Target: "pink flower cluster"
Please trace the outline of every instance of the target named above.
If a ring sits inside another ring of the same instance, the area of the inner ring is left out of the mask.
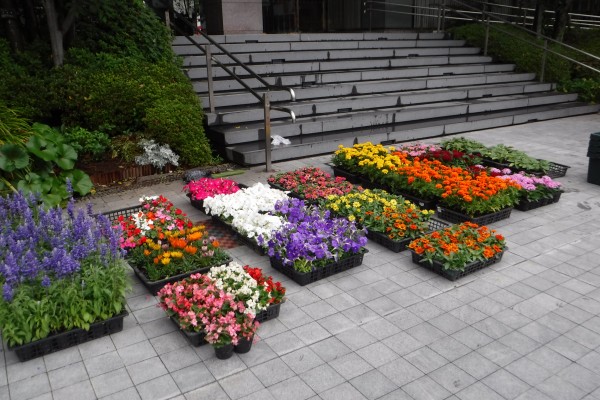
[[[236,346],[241,336],[248,339],[253,336],[259,324],[254,319],[254,315],[244,313],[245,309],[244,302],[235,300],[232,295],[216,287],[215,283],[208,275],[194,274],[188,278],[172,284],[167,284],[159,291],[160,307],[166,310],[169,315],[177,319],[182,329],[187,331],[204,332],[206,341],[218,347],[231,343]]]
[[[441,146],[434,144],[429,144],[417,143],[415,144],[403,144],[396,147],[396,150],[407,154],[412,157],[419,157],[429,152],[434,152],[442,150]]]
[[[315,200],[313,199],[325,198],[330,195],[345,195],[355,187],[343,177],[334,177],[317,167],[306,167],[294,171],[278,174],[268,178],[268,182],[282,187],[283,189],[292,191],[306,199]],[[362,190],[361,186],[356,188]]]
[[[535,190],[540,186],[544,186],[550,189],[560,189],[561,183],[553,180],[548,176],[537,177],[535,176],[528,176],[523,172],[515,174],[510,174],[510,170],[506,169],[502,169],[502,173],[508,170],[508,174],[501,175],[500,178],[512,180],[521,186],[525,190],[531,191]]]
[[[183,187],[183,190],[189,194],[193,200],[203,200],[209,197],[213,197],[219,194],[231,194],[237,192],[239,189],[238,185],[235,181],[221,178],[201,178],[201,179],[193,181]]]

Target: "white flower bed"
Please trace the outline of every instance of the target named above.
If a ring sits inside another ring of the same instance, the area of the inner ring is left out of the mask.
[[[250,276],[243,268],[241,264],[234,262],[228,263],[230,264],[211,268],[207,275],[214,280],[216,287],[232,295],[238,300],[244,301],[246,307],[245,313],[255,315],[259,312],[267,308],[266,301],[260,302],[261,288],[264,293],[268,293],[265,289],[259,287],[257,281]],[[270,293],[267,298],[270,298]]]
[[[207,214],[214,215],[226,220],[230,220],[233,228],[250,239],[255,240],[261,234],[267,241],[271,236],[271,232],[280,228],[282,222],[279,217],[264,214],[273,210],[277,201],[283,200],[288,198],[287,194],[284,192],[259,183],[250,187],[242,189],[236,193],[224,195],[218,195],[204,200],[204,207]]]

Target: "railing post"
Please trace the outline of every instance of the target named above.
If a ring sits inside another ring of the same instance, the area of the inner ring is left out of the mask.
[[[269,91],[267,91],[263,94],[264,114],[264,121],[265,143],[265,152],[266,172],[271,172],[271,134],[270,111],[270,104]]]
[[[438,7],[437,12],[437,32],[440,32],[441,30],[441,9],[442,8]]]
[[[211,113],[215,113],[214,94],[213,82],[212,67],[212,63],[211,46],[209,42],[205,47],[206,60],[207,76],[208,90],[209,94],[210,110]]]
[[[484,44],[484,56],[487,56],[488,50],[489,34],[490,24],[489,20],[489,16],[487,16],[486,19],[485,41]]]
[[[542,57],[542,61],[540,78],[540,82],[544,82],[545,72],[545,68],[547,55],[548,41],[546,38],[544,41],[544,47]]]
[[[445,31],[445,24],[446,6],[446,0],[442,0],[442,23],[441,30],[444,31]]]

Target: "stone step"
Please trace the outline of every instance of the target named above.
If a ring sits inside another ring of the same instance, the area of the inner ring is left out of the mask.
[[[412,50],[441,47],[454,49],[465,45],[465,40],[395,40],[391,41],[358,41],[336,42],[331,41],[315,42],[287,42],[263,43],[226,44],[222,45],[228,52],[234,54],[237,58],[239,54],[261,54],[273,52],[285,53],[294,52],[327,51],[352,50],[369,50],[385,49]],[[204,57],[204,51],[192,44],[182,46],[177,46],[173,48],[177,55],[182,56],[186,59],[196,57]],[[224,52],[214,45],[211,45],[211,54],[224,56]]]
[[[333,114],[354,112],[368,110],[420,104],[434,103],[482,98],[483,104],[474,107],[486,108],[488,103],[500,96],[523,95],[523,99],[516,99],[509,97],[508,101],[515,101],[524,106],[528,106],[529,96],[522,94],[535,92],[535,88],[542,88],[547,91],[552,85],[541,86],[537,83],[533,83],[533,87],[525,91],[525,85],[521,83],[509,86],[498,87],[464,86],[453,88],[439,88],[386,93],[377,93],[317,99],[313,98],[280,104],[293,110],[297,118]],[[211,125],[220,124],[237,124],[264,120],[264,112],[262,106],[254,104],[245,108],[235,107],[214,113],[206,113],[207,123]],[[548,97],[548,102],[565,101],[572,101],[576,99],[577,95],[549,93],[543,97]],[[289,118],[289,114],[274,110],[270,113],[272,120]],[[495,103],[493,107],[504,107]],[[543,101],[539,99],[535,101]]]
[[[362,110],[315,116],[306,116],[298,118],[296,123],[292,123],[288,114],[274,110],[271,112],[272,118],[282,118],[271,120],[271,134],[289,138],[297,136],[315,135],[342,130],[363,129],[369,130],[376,126],[411,122],[439,118],[446,118],[486,112],[506,110],[516,110],[520,108],[536,107],[541,104],[547,104],[569,102],[576,100],[577,95],[552,92],[535,93],[453,101],[441,101],[434,104],[417,104],[402,106],[394,105],[377,109]],[[243,122],[239,121],[230,125],[212,126],[213,138],[215,142],[228,145],[257,141],[264,137],[264,122]]]
[[[444,88],[475,85],[495,84],[489,92],[482,88],[483,93],[479,97],[494,94],[510,94],[506,92],[498,92],[503,85],[499,82],[505,82],[512,94],[512,87],[515,82],[532,81],[536,74],[526,73],[507,73],[502,75],[488,74],[456,75],[445,77],[431,77],[374,81],[320,85],[300,87],[294,87],[296,100],[315,99],[330,97],[371,94],[423,89]],[[235,93],[215,93],[215,108],[242,106],[256,104],[258,99],[248,92],[239,92]],[[271,91],[270,96],[271,102],[281,102],[291,100],[288,91]],[[532,84],[530,91],[552,90],[552,84],[544,84],[538,85]],[[210,104],[208,93],[200,96],[203,106],[208,108]],[[265,91],[257,91],[262,95]]]
[[[457,116],[445,118],[431,119],[418,122],[406,122],[385,126],[377,126],[367,129],[360,129],[316,135],[297,136],[290,138],[293,144],[285,146],[273,146],[272,151],[272,161],[279,161],[335,152],[339,145],[350,146],[356,142],[370,141],[374,143],[393,141],[402,142],[455,134],[465,132],[519,124],[530,122],[592,113],[600,111],[600,105],[592,105],[578,102],[541,106],[536,106],[523,109],[508,111],[499,111],[482,114]],[[264,142],[255,142],[226,147],[225,151],[228,159],[243,165],[255,165],[264,163]]]
[[[486,73],[492,76],[497,75],[499,79],[503,79],[500,75],[514,70],[514,64],[469,64],[465,65],[412,67],[392,69],[339,72],[310,73],[302,73],[295,75],[267,76],[263,78],[272,85],[278,84],[291,87],[301,86],[306,87],[348,82],[374,81],[379,80],[443,76],[450,78],[457,75],[480,74]],[[232,78],[227,77],[213,80],[214,92],[238,91],[243,89],[242,85]],[[193,84],[195,91],[200,94],[208,93],[207,80],[195,80]],[[257,89],[264,87],[255,78],[247,78],[242,81],[252,88]]]
[[[446,37],[445,33],[411,32],[364,32],[362,33],[328,33],[324,34],[314,33],[267,34],[249,34],[227,35],[211,35],[211,38],[218,43],[223,44],[241,44],[291,42],[333,42],[356,41],[383,41],[406,40],[440,40]],[[172,43],[174,48],[180,46],[189,45],[190,41],[184,36],[175,36]],[[209,42],[200,35],[196,35],[192,37],[199,43],[205,44]]]
[[[302,74],[307,72],[316,73],[320,72],[343,71],[365,69],[372,69],[401,68],[421,66],[430,66],[489,63],[492,61],[491,57],[475,55],[466,55],[462,56],[434,56],[412,57],[385,59],[374,59],[331,61],[320,61],[274,64],[267,64],[253,65],[252,70],[257,74],[261,76],[277,74]],[[198,79],[207,79],[207,73],[206,68],[198,67],[190,67],[185,70],[188,77],[193,80]],[[234,73],[240,77],[248,77],[249,73],[244,69],[238,66],[230,68]],[[225,77],[230,78],[229,74],[220,68],[213,68],[213,78]]]
[[[367,59],[385,59],[407,57],[453,55],[476,55],[480,53],[480,49],[471,47],[421,47],[419,48],[381,49],[326,50],[302,51],[273,51],[262,53],[243,53],[235,54],[236,58],[242,62],[251,66],[255,64],[282,63],[314,61],[344,60]],[[184,57],[183,62],[183,67],[205,67],[206,63],[206,57],[202,55]],[[223,64],[229,66],[238,65],[228,55],[215,55],[214,57]],[[219,68],[214,62],[213,68]]]

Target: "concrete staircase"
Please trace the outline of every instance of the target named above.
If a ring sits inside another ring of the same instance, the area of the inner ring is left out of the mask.
[[[298,118],[293,124],[288,113],[271,111],[272,135],[286,136],[293,144],[272,147],[272,160],[278,161],[332,152],[341,144],[346,146],[365,141],[391,143],[596,112],[600,106],[577,102],[577,94],[556,93],[554,84],[536,82],[534,74],[515,72],[514,65],[495,63],[490,57],[482,56],[479,48],[466,47],[464,41],[446,39],[442,33],[352,33],[336,34],[229,35],[212,37],[270,83],[293,87],[297,100],[291,103],[289,92],[272,90],[270,99],[274,105],[291,108]],[[264,164],[264,129],[262,105],[235,80],[219,67],[213,67],[215,98],[215,114],[209,111],[206,59],[186,38],[178,37],[174,41],[175,52],[183,57],[185,69],[203,103],[209,128],[207,133],[215,146],[224,152],[229,160],[245,165]],[[213,54],[231,69],[251,87],[262,93],[262,86],[243,69],[236,66],[213,45]],[[198,42],[205,43],[204,38],[196,37]]]

